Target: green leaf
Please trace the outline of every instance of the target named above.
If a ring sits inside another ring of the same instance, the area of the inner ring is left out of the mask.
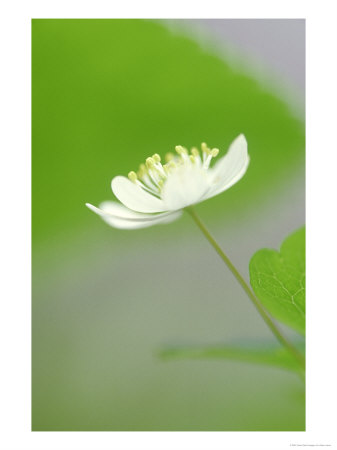
[[[303,227],[292,234],[284,241],[279,252],[269,249],[263,249],[254,254],[249,264],[251,286],[263,305],[272,316],[301,333],[305,334],[305,228]]]
[[[163,360],[178,359],[226,359],[258,364],[280,367],[285,369],[297,371],[299,367],[297,362],[287,350],[277,345],[272,345],[268,343],[262,343],[253,345],[219,345],[200,347],[172,347],[160,351],[159,355]],[[303,344],[301,350],[304,351]]]

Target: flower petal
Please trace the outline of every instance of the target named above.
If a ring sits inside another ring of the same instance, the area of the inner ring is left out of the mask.
[[[111,184],[112,190],[114,194],[118,199],[122,203],[128,208],[134,211],[145,213],[149,213],[162,212],[166,210],[162,201],[154,196],[144,191],[143,189],[132,182],[128,178],[121,176],[117,176],[112,180]]]
[[[202,200],[204,200],[219,194],[228,189],[242,178],[248,168],[249,162],[249,158],[246,139],[242,133],[231,144],[228,151],[209,172],[213,186],[205,195]]]
[[[198,203],[204,195],[209,190],[210,186],[208,178],[205,172],[199,167],[194,164],[185,164],[175,169],[168,176],[162,190],[162,198],[166,209],[171,211],[178,210],[195,203]]]
[[[120,229],[134,229],[143,228],[162,223],[168,223],[180,217],[181,213],[182,212],[153,214],[146,214],[135,212],[116,202],[110,201],[102,202],[99,208],[87,203],[86,206],[94,212],[102,217],[103,220],[111,226]]]

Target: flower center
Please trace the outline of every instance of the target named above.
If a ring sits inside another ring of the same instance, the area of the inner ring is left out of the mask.
[[[201,143],[201,152],[195,147],[191,148],[190,152],[184,147],[179,145],[175,147],[176,154],[170,153],[170,152],[165,155],[166,164],[162,164],[160,155],[156,153],[151,157],[147,158],[145,164],[141,164],[137,173],[133,171],[129,172],[128,177],[132,182],[138,185],[148,192],[160,198],[160,194],[165,182],[172,172],[176,170],[179,167],[183,167],[190,168],[191,166],[195,166],[207,172],[212,158],[217,156],[220,151],[216,148],[210,149],[206,143]]]

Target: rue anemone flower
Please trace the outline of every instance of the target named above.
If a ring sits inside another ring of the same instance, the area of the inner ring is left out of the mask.
[[[249,163],[249,157],[247,149],[247,141],[242,133],[231,144],[227,153],[211,167],[211,161],[220,153],[217,148],[210,149],[205,142],[201,144],[201,152],[195,147],[189,151],[183,146],[175,146],[176,154],[168,153],[165,157],[166,164],[162,164],[160,156],[156,154],[146,159],[146,163],[140,165],[138,172],[131,171],[127,177],[117,175],[111,182],[112,191],[119,202],[111,201],[106,201],[100,204],[98,208],[88,203],[85,205],[99,215],[107,223],[113,227],[123,229],[137,229],[163,223],[168,223],[180,217],[184,209],[215,196],[227,190],[242,178],[246,171]]]
[[[124,229],[134,229],[147,227],[157,224],[170,222],[180,217],[184,209],[188,212],[205,237],[226,265],[250,299],[265,322],[278,340],[291,355],[296,359],[302,372],[305,367],[304,357],[282,333],[265,310],[261,302],[211,234],[194,209],[193,205],[215,196],[227,190],[242,178],[246,171],[249,164],[249,157],[247,149],[247,141],[242,133],[231,144],[226,154],[211,166],[212,159],[220,153],[217,148],[210,149],[205,143],[201,143],[201,153],[197,148],[193,148],[189,151],[181,146],[176,146],[176,156],[170,153],[165,156],[166,163],[162,165],[160,156],[156,154],[146,159],[146,163],[141,165],[138,172],[131,171],[127,177],[121,176],[114,177],[111,184],[113,193],[119,202],[107,201],[102,203],[98,208],[90,204],[85,204],[112,227]]]

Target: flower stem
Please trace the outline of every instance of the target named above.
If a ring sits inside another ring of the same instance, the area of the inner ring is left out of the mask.
[[[276,325],[267,313],[259,300],[241,275],[207,229],[192,207],[189,207],[185,209],[191,216],[202,232],[235,277],[254,305],[262,318],[280,343],[288,350],[297,361],[301,368],[305,370],[305,361],[303,356],[283,334]]]

